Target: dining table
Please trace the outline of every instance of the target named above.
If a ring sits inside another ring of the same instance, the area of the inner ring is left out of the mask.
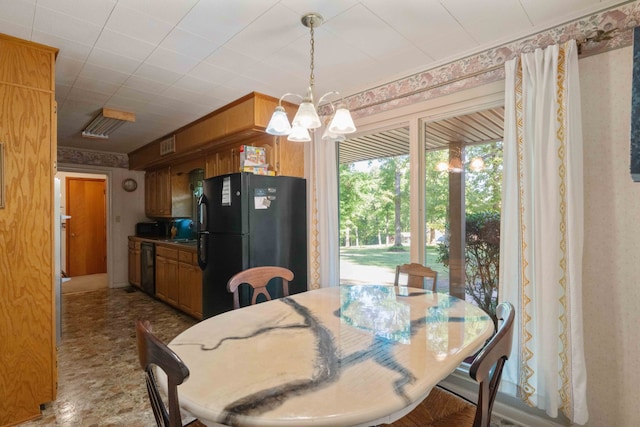
[[[313,290],[223,313],[197,323],[171,340],[169,346],[189,368],[190,376],[178,389],[181,409],[209,426],[370,426],[393,422],[408,413],[424,399],[436,384],[445,378],[481,348],[494,331],[493,319],[477,306],[447,294],[400,286],[368,285],[344,285]],[[160,386],[166,390],[166,379],[159,375]]]

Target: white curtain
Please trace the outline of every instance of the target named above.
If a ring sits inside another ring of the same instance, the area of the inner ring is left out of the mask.
[[[335,141],[322,140],[323,128],[314,131],[306,157],[307,161],[306,166],[308,185],[307,202],[309,219],[308,236],[309,269],[308,290],[339,285],[338,196],[338,177]]]
[[[513,349],[502,379],[503,391],[516,395],[531,406],[544,409],[550,417],[557,417],[559,409],[574,423],[585,424],[588,419],[586,400],[586,371],[584,359],[582,321],[583,190],[583,158],[577,48],[574,40],[526,54],[505,64],[506,84],[500,275],[500,299],[514,304],[517,314]]]

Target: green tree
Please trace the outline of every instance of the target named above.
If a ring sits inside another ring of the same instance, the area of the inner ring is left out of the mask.
[[[393,205],[394,243],[393,248],[397,249],[402,248],[402,231],[409,231],[409,212],[410,208],[409,203],[409,157],[405,155],[403,156],[390,157],[380,160],[380,170],[381,192],[385,194],[387,200],[391,201]]]

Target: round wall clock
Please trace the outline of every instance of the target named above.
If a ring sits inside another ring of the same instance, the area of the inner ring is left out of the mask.
[[[134,179],[130,178],[126,178],[122,183],[122,186],[125,191],[130,192],[135,191],[137,188],[137,183]]]

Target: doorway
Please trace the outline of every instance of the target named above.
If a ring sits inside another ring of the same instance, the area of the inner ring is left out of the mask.
[[[107,272],[106,263],[106,179],[67,177],[66,182],[66,213],[72,218],[67,222],[66,233],[67,240],[66,251],[66,274],[72,277],[103,273]]]

